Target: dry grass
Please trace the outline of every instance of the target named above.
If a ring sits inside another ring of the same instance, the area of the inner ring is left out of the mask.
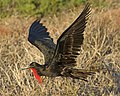
[[[110,9],[109,11],[105,11],[101,10],[100,12],[95,12],[97,11],[93,10],[88,24],[85,32],[85,36],[84,45],[83,43],[81,54],[78,60],[78,66],[79,68],[88,69],[98,68],[102,69],[93,76],[88,77],[89,82],[85,82],[80,80],[74,80],[70,78],[63,78],[59,77],[55,78],[41,77],[43,78],[43,82],[42,84],[38,84],[38,83],[34,78],[32,74],[29,70],[21,71],[19,69],[28,65],[33,61],[34,61],[38,62],[42,64],[44,63],[43,56],[39,51],[39,50],[30,44],[27,40],[28,28],[33,20],[33,18],[29,19],[25,19],[18,17],[12,17],[9,19],[5,19],[1,21],[0,25],[1,29],[0,30],[0,34],[2,34],[0,41],[0,59],[0,96],[119,96],[120,94],[120,59],[120,21],[120,9]],[[76,18],[79,13],[78,8],[76,11],[76,9],[65,13],[61,13],[62,15],[58,17],[56,16],[51,17],[47,18],[43,18],[42,21],[48,28],[51,33],[51,35],[55,40],[55,42],[60,35],[67,26]],[[10,34],[7,33],[10,32]]]

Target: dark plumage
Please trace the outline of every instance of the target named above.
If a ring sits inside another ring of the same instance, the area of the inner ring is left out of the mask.
[[[41,65],[35,62],[33,62],[26,68],[34,68],[39,76],[45,76],[54,77],[59,76],[76,78],[77,79],[81,79],[86,81],[86,77],[89,75],[93,74],[95,72],[88,71],[83,69],[79,69],[73,68],[76,66],[77,62],[77,58],[79,54],[81,47],[82,43],[83,45],[84,36],[83,38],[83,33],[85,29],[89,14],[90,14],[90,4],[87,4],[82,12],[76,20],[71,24],[69,28],[66,29],[58,39],[57,42],[57,44],[54,43],[52,38],[50,37],[46,27],[42,25],[39,20],[34,21],[31,26],[29,30],[29,34],[28,41],[32,44],[36,46],[44,55],[45,59],[45,64],[43,65]],[[24,69],[26,69],[25,67]]]

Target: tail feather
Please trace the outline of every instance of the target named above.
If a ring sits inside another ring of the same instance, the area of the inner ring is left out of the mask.
[[[95,73],[95,71],[91,71],[82,69],[72,69],[70,75],[71,73],[71,77],[76,79],[80,79],[86,81],[87,81],[87,77],[90,75],[96,74]]]

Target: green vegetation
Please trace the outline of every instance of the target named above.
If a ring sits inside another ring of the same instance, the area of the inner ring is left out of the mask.
[[[80,6],[78,5],[85,4],[87,1],[88,3],[88,0],[0,0],[0,9],[1,15],[0,13],[0,18],[3,18],[8,17],[12,15],[28,16],[33,16],[34,14],[34,16],[39,14],[39,16],[42,15],[40,16],[44,16],[56,14],[61,12],[61,10],[65,10],[69,9],[74,6],[75,7]],[[108,0],[89,0],[90,3],[92,3],[94,7],[104,7],[108,6],[109,2],[108,4]]]
[[[78,6],[80,4],[85,2],[86,1],[88,0],[0,0],[0,10],[1,12],[0,17],[5,17],[13,15],[11,14],[16,15],[21,15],[25,16],[30,15],[34,15],[41,14],[42,16],[50,14],[55,14],[53,13],[59,12],[63,9],[67,8],[71,6]]]

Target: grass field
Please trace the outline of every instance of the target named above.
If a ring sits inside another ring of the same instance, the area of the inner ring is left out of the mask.
[[[44,63],[43,55],[37,48],[33,46],[27,41],[28,33],[28,29],[31,24],[35,19],[34,17],[29,18],[27,17],[23,18],[19,16],[12,16],[8,18],[1,19],[0,22],[0,78],[0,96],[120,96],[120,8],[113,7],[99,10],[97,8],[93,8],[84,34],[85,40],[84,38],[84,43],[82,47],[81,54],[78,59],[78,67],[82,69],[91,69],[96,68],[101,70],[94,75],[87,78],[89,82],[85,82],[80,80],[74,80],[70,78],[63,78],[59,77],[55,78],[42,77],[44,83],[40,84],[35,80],[33,75],[30,70],[26,70],[22,71],[19,69],[28,65],[33,61],[39,62],[40,64]],[[75,19],[81,11],[83,7],[79,7],[71,9],[66,12],[62,12],[59,16],[55,15],[51,17],[45,17],[41,20],[47,27],[49,31],[55,42],[62,33]]]

